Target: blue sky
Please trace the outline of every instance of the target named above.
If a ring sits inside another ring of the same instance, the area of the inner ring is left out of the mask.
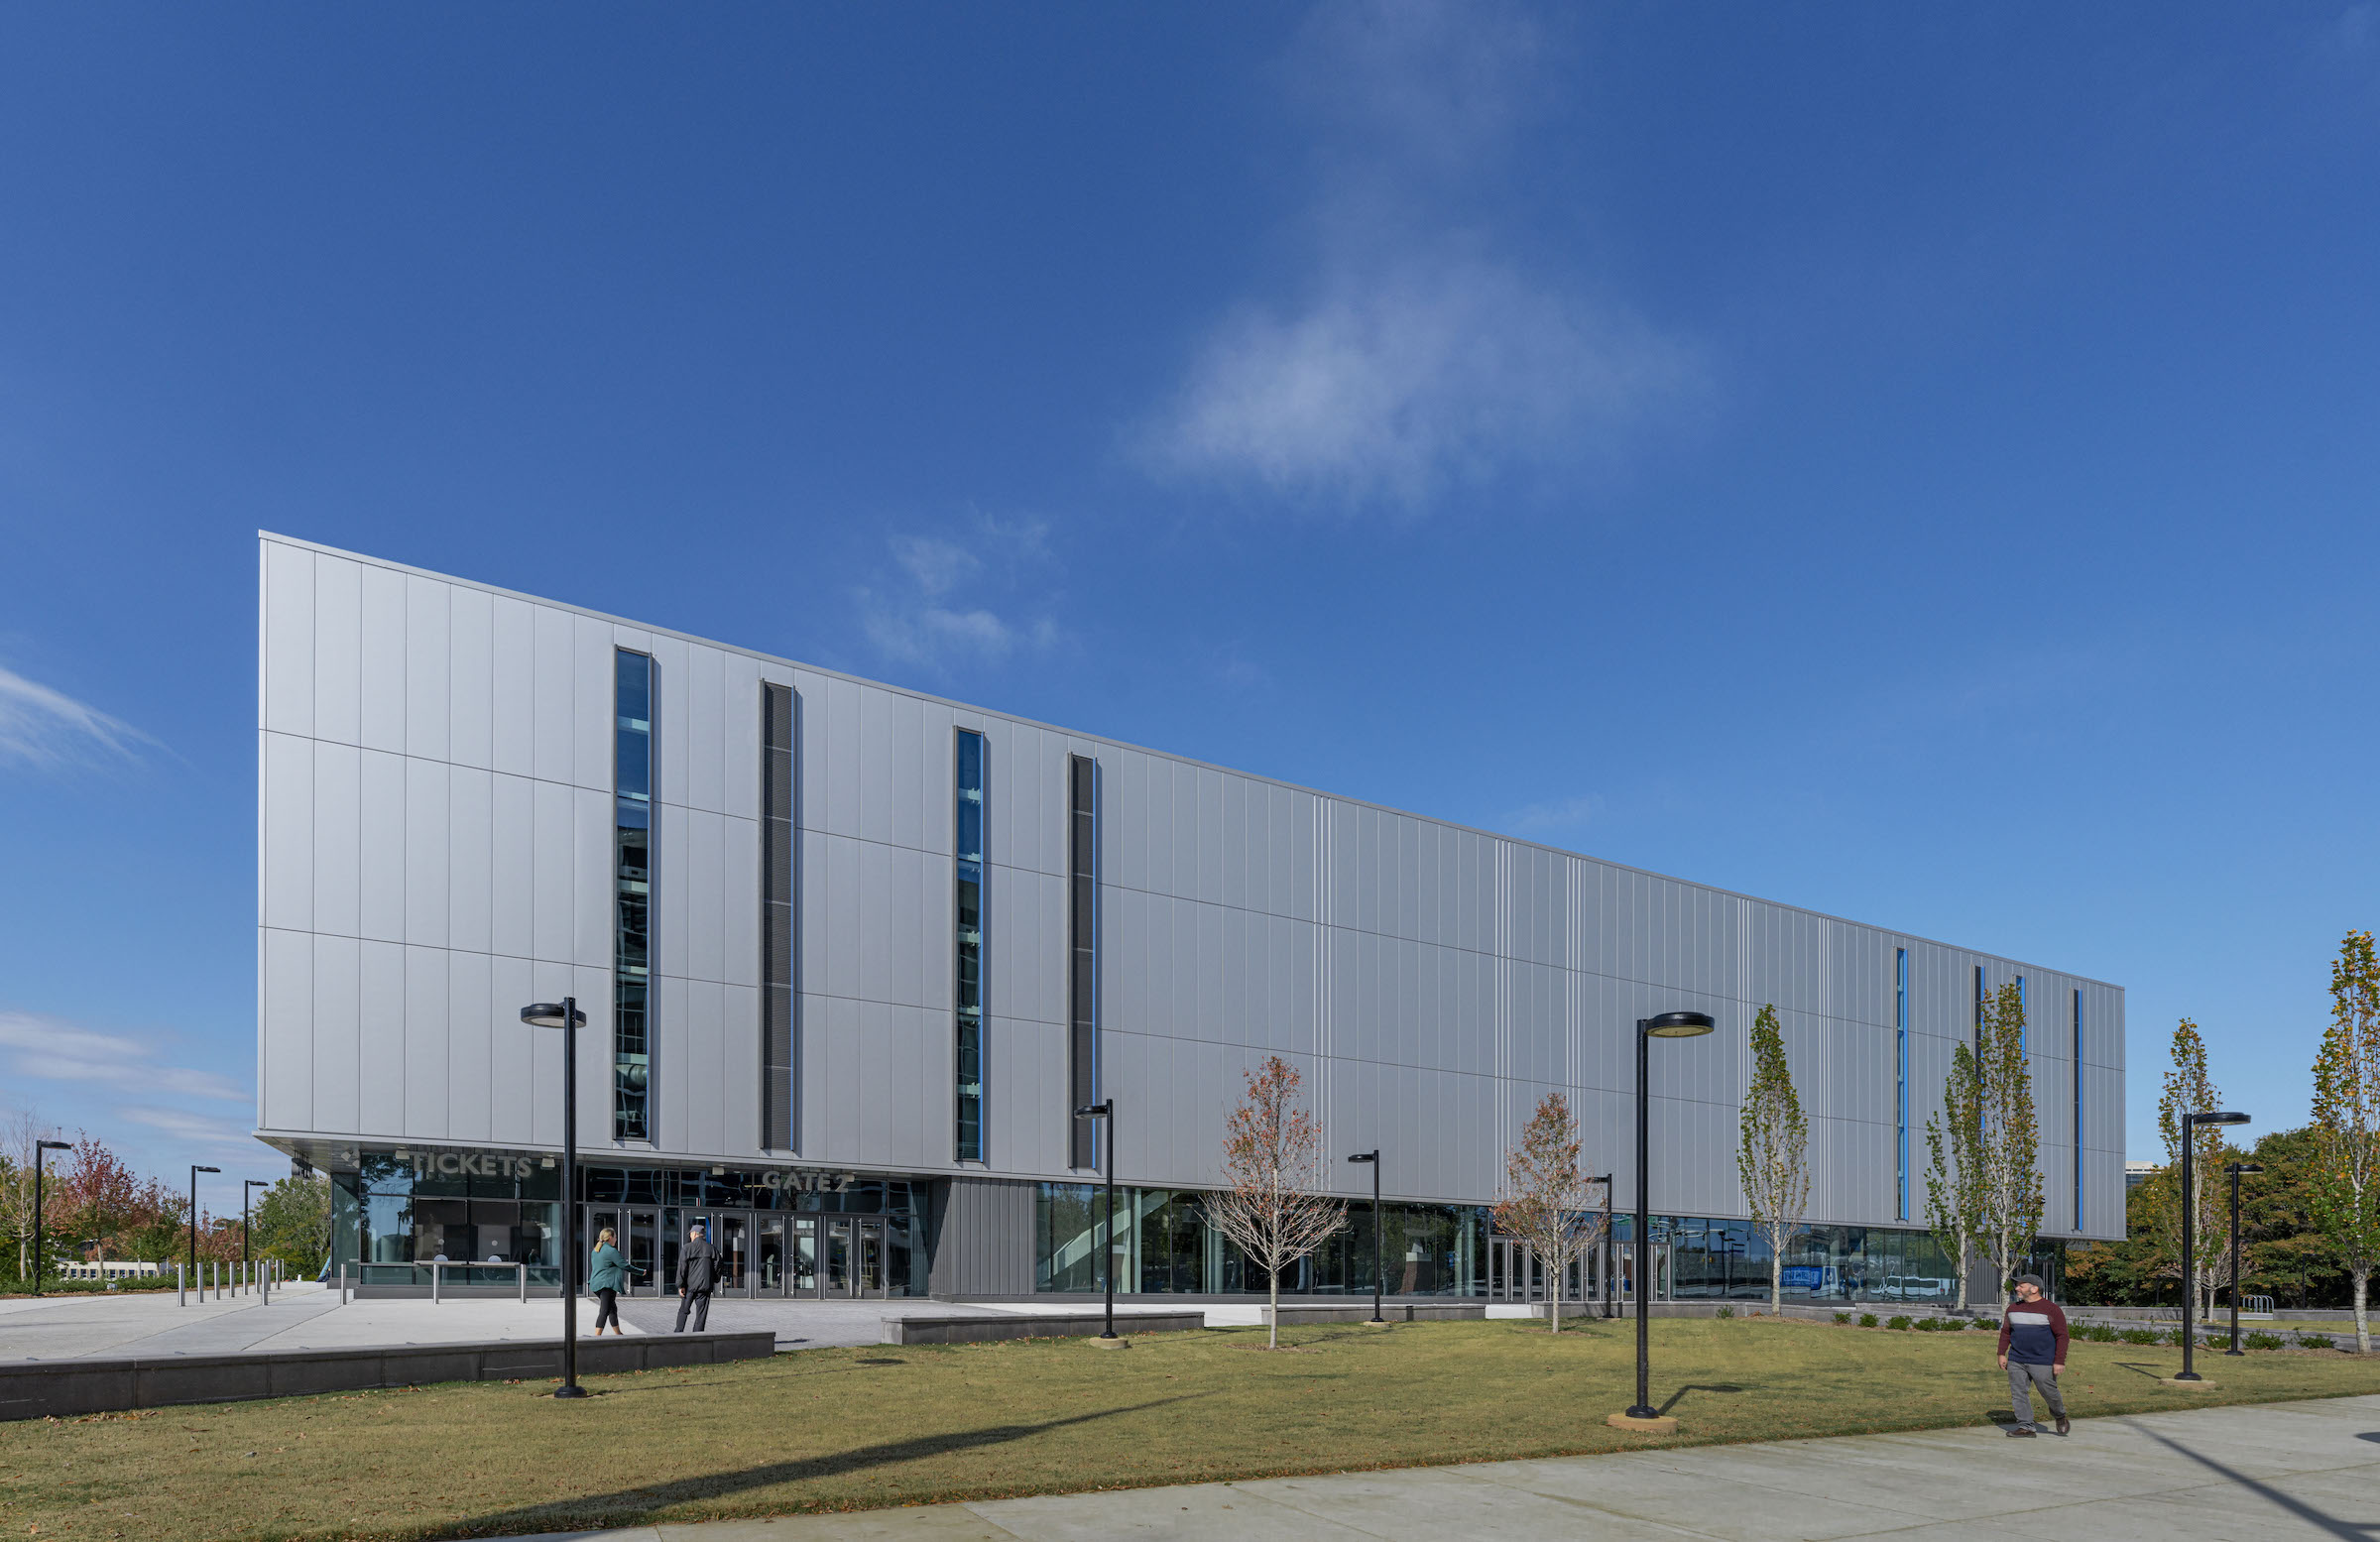
[[[155,1169],[197,1158],[269,1176],[273,1160],[242,1140],[253,1069],[254,539],[265,527],[2120,983],[2129,990],[2133,1154],[2152,1154],[2155,1079],[2178,1015],[2204,1025],[2219,1086],[2266,1127],[2300,1122],[2336,938],[2380,920],[2372,789],[2380,374],[2380,8],[2334,4],[1994,7],[1898,15],[1861,7],[794,7],[24,8],[0,21],[0,787],[17,811],[0,910],[0,1095],[109,1135]]]

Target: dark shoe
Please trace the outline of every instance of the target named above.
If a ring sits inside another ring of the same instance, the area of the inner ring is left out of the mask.
[[[2065,1414],[2057,1415],[2055,1428],[2056,1434],[2061,1437],[2065,1437],[2071,1434],[2071,1421]]]
[[[2008,1428],[2005,1433],[2010,1438],[2037,1438],[2037,1432],[2034,1428],[2020,1425],[2016,1425]]]

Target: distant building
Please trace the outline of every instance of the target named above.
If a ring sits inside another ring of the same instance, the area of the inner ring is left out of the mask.
[[[2161,1170],[2161,1164],[2142,1161],[2127,1161],[2124,1165],[2124,1184],[2127,1192],[2145,1182],[2155,1173]]]
[[[59,1265],[59,1272],[64,1279],[95,1281],[105,1279],[152,1277],[160,1273],[160,1265],[153,1261],[107,1259],[99,1262],[65,1262]]]

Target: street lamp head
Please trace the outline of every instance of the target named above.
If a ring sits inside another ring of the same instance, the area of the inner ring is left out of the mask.
[[[2251,1123],[2251,1117],[2245,1113],[2208,1111],[2204,1112],[2191,1113],[2186,1116],[2187,1122],[2193,1125],[2211,1126],[2236,1126]]]
[[[220,1167],[193,1164],[190,1170],[193,1175],[200,1173],[220,1173]]]
[[[1370,1152],[1352,1154],[1346,1159],[1351,1163],[1377,1163],[1379,1153],[1376,1149]]]
[[[2259,1174],[2266,1170],[2261,1164],[2249,1162],[2233,1162],[2226,1164],[2225,1171],[2237,1174]]]
[[[539,1003],[521,1008],[520,1019],[527,1025],[560,1029],[566,1025],[584,1025],[587,1019],[584,1012],[562,1003]]]
[[[1112,1114],[1113,1099],[1098,1104],[1077,1108],[1074,1113],[1077,1118],[1107,1118]]]
[[[71,1149],[70,1143],[59,1140],[39,1139],[36,1143],[38,1149],[44,1149],[66,1150]]]
[[[1664,1012],[1645,1020],[1641,1028],[1648,1037],[1681,1038],[1706,1035],[1715,1029],[1715,1019],[1708,1013],[1680,1010]]]

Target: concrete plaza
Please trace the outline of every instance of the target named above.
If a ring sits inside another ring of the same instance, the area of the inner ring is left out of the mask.
[[[557,1299],[370,1300],[341,1303],[338,1291],[307,1283],[276,1288],[269,1301],[254,1294],[178,1302],[173,1292],[66,1295],[0,1301],[0,1361],[231,1354],[559,1338],[563,1312]],[[593,1308],[581,1303],[581,1332],[592,1324]]]
[[[0,1362],[184,1354],[211,1355],[560,1338],[562,1304],[550,1295],[530,1298],[378,1299],[340,1301],[339,1291],[308,1282],[276,1288],[269,1302],[253,1294],[180,1302],[170,1292],[128,1292],[0,1299]],[[901,1316],[1029,1315],[1098,1310],[1097,1298],[974,1305],[920,1300],[759,1300],[719,1297],[711,1304],[707,1327],[720,1332],[774,1330],[779,1350],[866,1346],[883,1342],[883,1321]],[[672,1297],[624,1299],[619,1305],[627,1334],[671,1332],[678,1303]],[[1257,1321],[1258,1308],[1229,1305],[1204,1308],[1210,1326],[1244,1325]],[[595,1303],[579,1301],[578,1328],[586,1336],[594,1325]],[[1129,1322],[1135,1308],[1119,1307],[1119,1321]]]
[[[1725,1539],[1751,1542],[1891,1537],[1897,1542],[2251,1542],[2380,1538],[2380,1395],[2084,1420],[2068,1439],[2011,1440],[1989,1427],[1127,1490],[829,1515],[550,1534],[536,1542],[1043,1542],[1262,1537],[1337,1542],[1365,1539]]]

